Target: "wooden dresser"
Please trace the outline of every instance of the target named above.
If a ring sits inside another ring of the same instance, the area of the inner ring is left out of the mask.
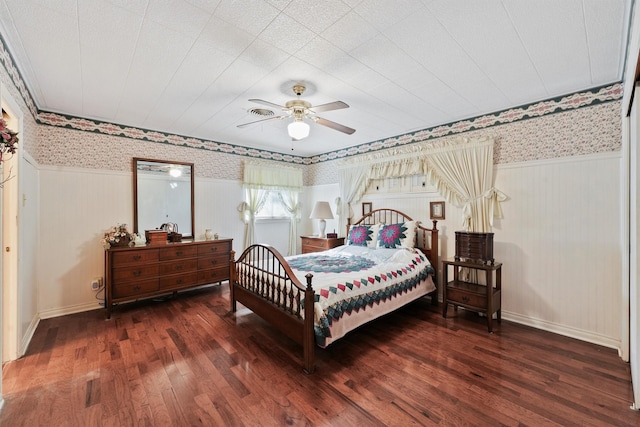
[[[228,280],[230,276],[230,253],[232,249],[232,239],[220,239],[204,241],[172,243],[164,245],[151,245],[139,247],[113,248],[105,251],[105,307],[109,319],[113,304],[161,295],[199,286]]]
[[[344,244],[344,237],[336,238],[325,238],[314,236],[301,236],[301,248],[302,254],[314,252],[319,252],[334,248],[340,246]]]

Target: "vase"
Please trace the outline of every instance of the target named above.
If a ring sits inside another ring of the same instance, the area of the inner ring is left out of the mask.
[[[212,230],[210,229],[206,229],[205,232],[205,239],[208,240],[212,240],[213,236]]]

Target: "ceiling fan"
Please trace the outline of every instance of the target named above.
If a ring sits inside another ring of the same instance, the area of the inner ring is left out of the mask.
[[[297,99],[289,101],[283,106],[267,101],[260,99],[249,99],[249,101],[280,109],[283,114],[259,120],[238,125],[239,129],[257,123],[271,120],[294,119],[288,126],[288,132],[290,137],[295,140],[299,140],[308,136],[310,128],[305,119],[310,120],[316,123],[344,133],[349,135],[354,133],[355,129],[343,125],[323,118],[316,115],[317,113],[346,108],[349,108],[349,105],[341,101],[332,102],[315,106],[308,102],[300,99],[306,88],[303,84],[295,84],[292,89],[297,96]]]

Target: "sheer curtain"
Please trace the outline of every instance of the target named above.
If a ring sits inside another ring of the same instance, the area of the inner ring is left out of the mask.
[[[301,210],[301,206],[299,200],[299,193],[292,191],[283,191],[279,193],[279,198],[290,216],[290,221],[291,221],[289,233],[289,245],[288,256],[297,254],[297,226]]]
[[[369,169],[368,165],[348,165],[338,168],[339,178],[339,183],[340,197],[336,200],[338,220],[338,235],[344,238],[346,231],[347,219],[353,217],[353,211],[351,204],[359,200],[363,195],[370,180],[369,175]]]
[[[239,206],[245,225],[245,233],[244,244],[246,248],[255,243],[255,215],[265,203],[268,191],[278,191],[281,195],[281,200],[287,200],[292,202],[285,208],[295,210],[300,210],[298,199],[303,187],[303,178],[302,169],[277,163],[254,160],[246,160],[244,164],[243,177],[243,186],[246,200]],[[297,231],[297,214],[291,214],[292,216],[290,227],[290,252],[292,251],[291,236],[293,232],[293,251],[295,251],[295,242]]]
[[[245,202],[241,203],[241,214],[245,225],[244,246],[245,249],[254,243],[255,243],[255,217],[257,212],[263,207],[266,200],[268,192],[264,190],[250,188],[245,189]]]

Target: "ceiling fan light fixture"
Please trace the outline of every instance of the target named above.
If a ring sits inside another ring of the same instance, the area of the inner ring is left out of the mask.
[[[310,125],[301,120],[295,120],[288,125],[288,133],[291,138],[298,140],[305,138],[309,136]]]

